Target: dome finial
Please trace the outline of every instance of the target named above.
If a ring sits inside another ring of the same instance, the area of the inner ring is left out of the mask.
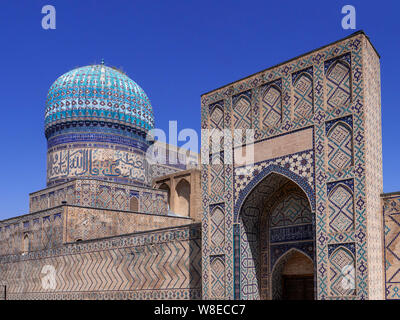
[[[104,65],[104,58],[102,58],[101,63],[101,65]]]

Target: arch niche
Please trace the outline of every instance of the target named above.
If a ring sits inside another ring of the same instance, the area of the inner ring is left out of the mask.
[[[314,229],[315,219],[311,204],[307,195],[311,190],[304,190],[291,178],[284,174],[271,171],[250,190],[243,190],[247,192],[239,207],[236,218],[239,228],[239,237],[234,238],[241,243],[235,243],[235,247],[240,247],[240,256],[235,258],[235,294],[237,299],[314,299],[315,289],[315,276],[314,247],[315,233]]]
[[[165,183],[162,183],[159,187],[159,189],[167,191],[167,198],[168,210],[171,210],[171,194],[169,185]]]
[[[184,179],[181,179],[176,186],[177,204],[175,207],[176,213],[183,216],[189,216],[190,214],[190,185],[188,181]]]

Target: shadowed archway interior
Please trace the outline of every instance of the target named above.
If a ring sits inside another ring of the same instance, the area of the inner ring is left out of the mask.
[[[309,201],[305,193],[296,183],[284,176],[276,173],[271,173],[260,182],[249,194],[242,205],[239,216],[240,234],[240,262],[236,264],[240,271],[235,273],[241,278],[237,282],[240,287],[240,299],[284,299],[284,285],[282,281],[288,277],[294,276],[312,279],[311,283],[314,288],[314,272],[309,271],[314,269],[314,218]],[[292,256],[294,252],[301,254],[308,259],[308,264],[297,256]],[[300,272],[296,275],[292,273],[297,262]],[[297,283],[303,283],[300,281],[288,280],[289,287]],[[310,282],[304,281],[304,285],[309,287]],[[292,270],[290,274],[284,274],[288,270]],[[311,290],[307,289],[308,297]]]

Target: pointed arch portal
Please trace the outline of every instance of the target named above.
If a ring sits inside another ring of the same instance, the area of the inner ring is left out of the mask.
[[[235,299],[314,299],[315,281],[314,245],[315,237],[315,217],[312,207],[312,201],[298,183],[284,175],[276,172],[270,172],[259,180],[238,205],[237,224],[239,236],[235,238],[235,247],[240,248],[240,254],[235,257]]]

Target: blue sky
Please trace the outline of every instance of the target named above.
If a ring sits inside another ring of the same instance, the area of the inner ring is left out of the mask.
[[[398,123],[400,116],[397,95],[399,91],[397,82],[400,71],[399,57],[400,6],[398,1],[249,1],[151,1],[45,0],[6,0],[1,3],[0,17],[1,113],[0,140],[1,148],[0,219],[28,213],[28,194],[46,187],[46,142],[43,129],[45,101],[48,88],[57,77],[75,67],[100,62],[103,57],[106,64],[120,67],[147,92],[153,106],[157,127],[168,129],[168,120],[178,120],[178,128],[200,128],[200,95],[208,91],[347,36],[356,30],[343,30],[341,26],[341,8],[347,4],[354,5],[357,15],[357,28],[365,31],[381,56],[384,192],[400,191]],[[45,30],[41,28],[42,7],[48,4],[56,7],[56,30]]]

